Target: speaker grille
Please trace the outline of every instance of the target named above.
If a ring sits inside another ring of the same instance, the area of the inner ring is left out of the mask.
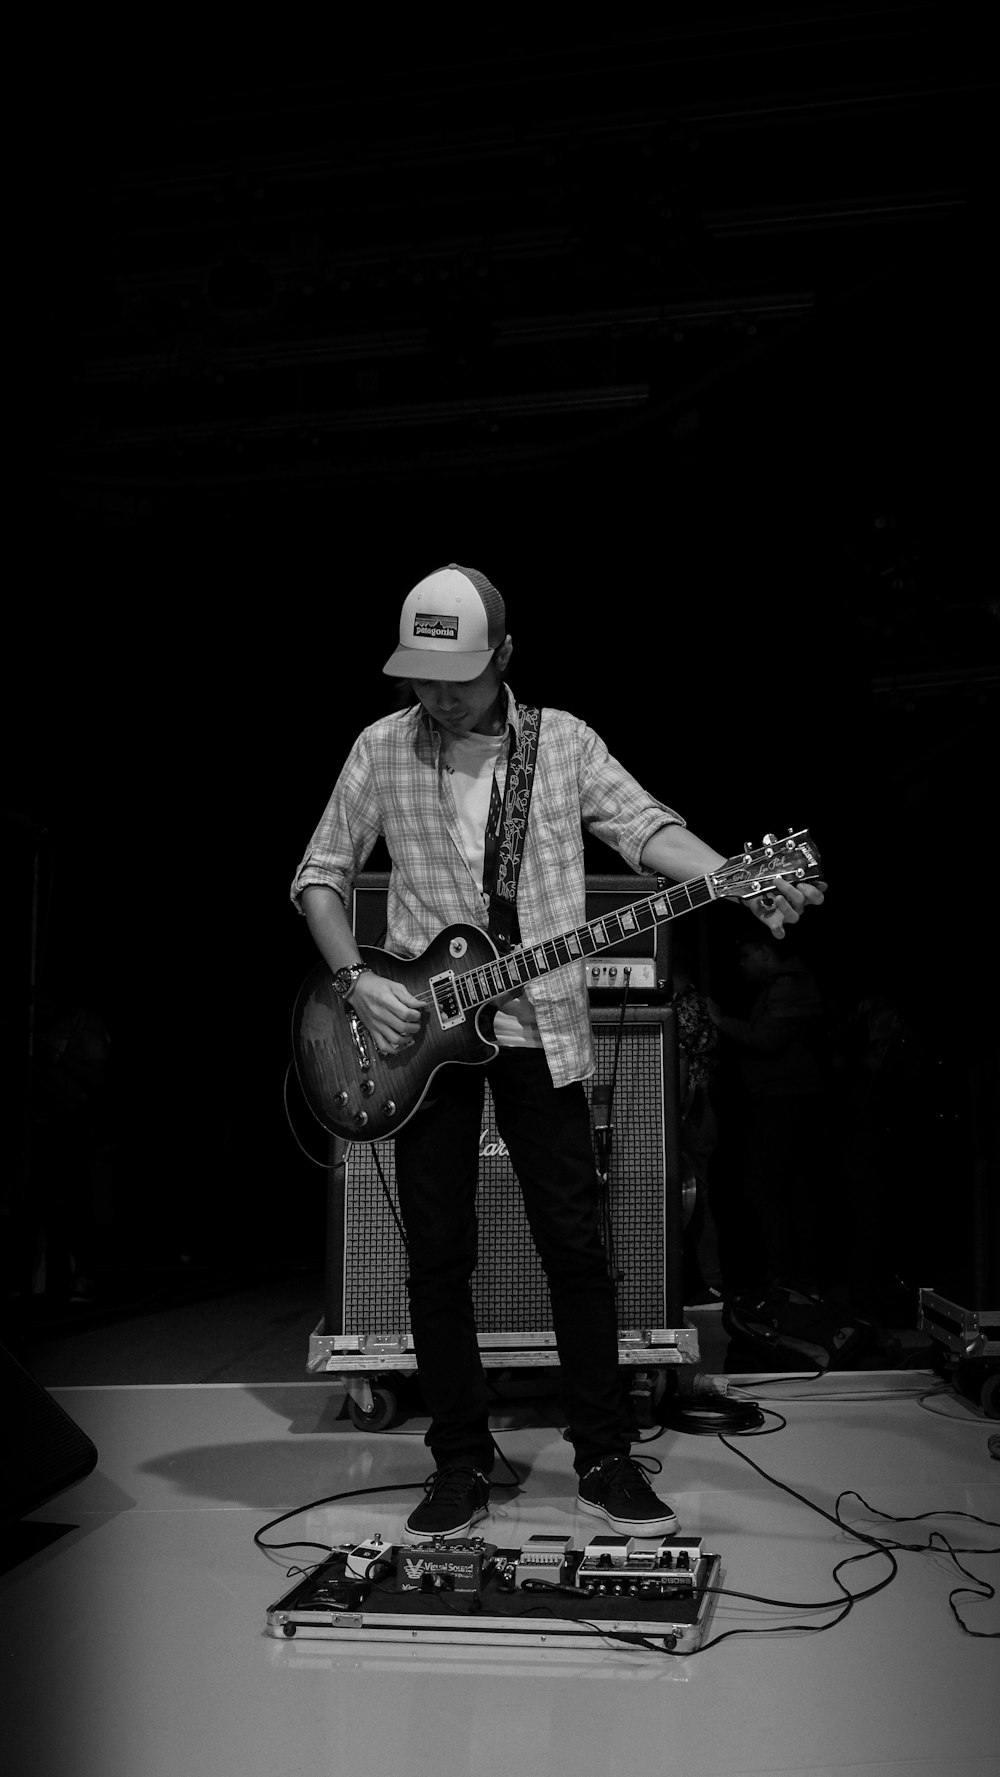
[[[612,1235],[619,1278],[619,1326],[623,1329],[665,1326],[664,1151],[661,1026],[655,1023],[624,1026],[615,1082],[610,1190]],[[496,1129],[491,1096],[486,1091],[478,1192],[479,1258],[472,1289],[480,1333],[536,1332],[552,1329],[547,1283],[531,1239],[517,1181]],[[378,1175],[373,1147],[357,1143],[348,1154],[345,1187],[343,1333],[397,1334],[408,1329],[405,1250]],[[610,1085],[618,1027],[601,1025],[594,1031],[598,1085]],[[395,1203],[395,1182],[392,1144],[379,1144],[377,1157]]]

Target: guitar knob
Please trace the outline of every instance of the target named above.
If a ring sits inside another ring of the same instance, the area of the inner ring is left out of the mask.
[[[361,1128],[365,1127],[369,1121],[368,1114],[362,1110],[356,1113],[353,1120],[356,1127]]]
[[[385,1116],[390,1117],[395,1115],[397,1107],[395,1101],[390,1099],[385,1101],[382,1107],[382,1111]]]
[[[343,1106],[347,1104],[349,1100],[349,1095],[346,1090],[342,1090],[335,1095],[333,1102],[337,1106]]]
[[[362,1095],[367,1098],[372,1096],[376,1089],[374,1080],[369,1077],[364,1080],[361,1087]]]

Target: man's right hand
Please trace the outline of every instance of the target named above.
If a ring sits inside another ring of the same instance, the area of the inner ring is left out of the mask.
[[[385,1055],[397,1053],[412,1044],[417,1036],[426,1007],[401,984],[367,970],[358,979],[347,1001],[373,1038],[379,1052]]]

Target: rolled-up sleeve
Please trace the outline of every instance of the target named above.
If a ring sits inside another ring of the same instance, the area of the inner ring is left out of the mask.
[[[366,730],[355,742],[293,879],[289,893],[294,906],[302,913],[302,893],[309,886],[324,886],[333,889],[349,910],[355,876],[362,870],[382,829],[382,820]]]
[[[609,751],[599,736],[585,724],[581,724],[580,751],[580,806],[583,823],[587,830],[614,848],[635,873],[643,873],[642,854],[652,835],[668,824],[685,825],[683,819],[676,811],[649,794]]]

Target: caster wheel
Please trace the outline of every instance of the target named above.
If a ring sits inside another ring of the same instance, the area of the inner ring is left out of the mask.
[[[382,1386],[373,1386],[371,1390],[372,1406],[370,1411],[365,1411],[353,1397],[348,1401],[348,1415],[353,1425],[358,1429],[373,1431],[381,1431],[391,1425],[395,1417],[397,1408],[396,1398],[392,1391]]]
[[[663,1370],[639,1371],[634,1372],[630,1392],[630,1399],[635,1413],[637,1425],[642,1429],[648,1429],[656,1423],[655,1414],[664,1396],[666,1388],[666,1374]]]
[[[653,1372],[652,1405],[654,1409],[659,1407],[664,1399],[667,1387],[667,1373],[664,1368]]]

